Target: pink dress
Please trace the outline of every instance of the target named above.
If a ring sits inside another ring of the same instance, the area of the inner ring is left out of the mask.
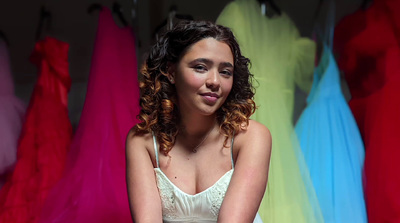
[[[0,189],[3,184],[6,176],[5,175],[11,171],[16,161],[17,151],[17,142],[21,131],[25,106],[21,100],[14,95],[14,86],[12,77],[8,50],[5,42],[0,39],[0,110]]]
[[[132,222],[129,207],[125,176],[125,140],[129,131],[137,122],[136,117],[139,113],[139,88],[137,80],[137,64],[135,52],[135,40],[131,28],[119,28],[114,22],[110,11],[104,8],[100,13],[86,97],[80,121],[68,156],[65,174],[58,184],[53,188],[47,199],[39,222],[72,222],[76,223],[85,222],[107,223],[112,222]]]

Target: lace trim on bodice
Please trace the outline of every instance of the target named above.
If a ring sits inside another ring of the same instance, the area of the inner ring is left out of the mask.
[[[218,217],[219,212],[233,173],[233,168],[227,172],[214,184],[212,186],[201,192],[193,195],[185,193],[170,181],[168,177],[162,172],[160,168],[154,168],[155,174],[156,172],[157,185],[160,194],[162,205],[162,214],[164,220],[177,220],[175,219],[183,220],[182,218],[188,217],[193,220],[193,218],[199,217],[199,219],[216,221]],[[181,211],[183,205],[183,209],[194,214],[190,217]],[[210,219],[205,219],[201,217],[207,217]],[[205,211],[203,207],[207,207]],[[196,204],[198,205],[191,205]]]

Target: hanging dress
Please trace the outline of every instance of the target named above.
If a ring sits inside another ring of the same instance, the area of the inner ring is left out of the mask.
[[[346,17],[336,26],[335,37],[335,43],[339,66],[344,72],[352,96],[349,105],[355,117],[365,144],[365,196],[367,207],[368,219],[370,223],[393,222],[400,222],[400,139],[399,135],[400,129],[400,100],[398,96],[400,92],[400,0],[375,0],[368,9],[358,11],[354,14]]]
[[[16,161],[18,140],[21,131],[25,109],[24,103],[14,95],[14,85],[12,77],[10,64],[9,55],[6,43],[0,39],[0,111],[0,189],[4,183],[7,174],[11,172]]]
[[[309,174],[296,137],[293,137],[294,129],[292,122],[292,116],[294,104],[294,97],[295,83],[305,90],[311,87],[314,64],[315,44],[311,40],[300,37],[298,31],[289,17],[285,14],[271,18],[262,15],[258,2],[254,0],[235,0],[226,6],[218,18],[217,23],[231,28],[238,41],[244,56],[249,58],[251,62],[250,71],[257,80],[253,83],[256,88],[255,101],[258,107],[252,118],[260,122],[268,127],[272,136],[272,148],[271,161],[267,188],[259,210],[263,222],[274,222],[283,223],[302,222],[306,223],[323,222],[322,215]]]
[[[37,65],[39,69],[39,75],[30,101],[18,146],[17,161],[14,171],[0,192],[0,222],[24,223],[37,222],[39,214],[43,206],[44,201],[49,191],[61,177],[65,162],[67,152],[69,148],[72,136],[72,127],[68,117],[67,102],[67,95],[71,85],[71,81],[68,69],[68,54],[69,44],[47,36],[45,39],[36,43],[34,51],[31,57],[31,61]]]
[[[333,56],[329,48],[325,45],[320,63],[315,69],[312,89],[307,99],[307,106],[300,117],[296,125],[296,130],[305,159],[310,172],[311,178],[318,198],[325,222],[356,222],[360,223],[367,222],[365,204],[363,195],[362,176],[362,171],[364,159],[364,146],[357,126],[353,116],[341,91],[339,72]]]
[[[65,174],[59,182],[52,190],[46,202],[39,222],[46,222],[87,223],[132,222],[129,206],[125,176],[126,172],[125,159],[125,140],[129,131],[137,122],[136,117],[139,113],[139,88],[137,78],[137,64],[135,52],[135,41],[132,31],[129,27],[121,28],[114,23],[112,15],[109,9],[103,8],[99,15],[98,26],[93,53],[86,97],[81,117],[68,156]]]

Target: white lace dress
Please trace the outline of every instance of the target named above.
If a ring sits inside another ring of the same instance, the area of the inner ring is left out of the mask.
[[[225,173],[215,184],[203,191],[194,195],[187,194],[174,185],[162,171],[159,167],[158,153],[158,149],[155,137],[153,137],[157,164],[157,168],[154,168],[162,204],[162,214],[164,223],[175,223],[179,222],[192,223],[216,223],[221,205],[230,182],[234,170],[233,161],[232,164],[232,169]],[[252,223],[262,223],[262,221],[258,214]]]

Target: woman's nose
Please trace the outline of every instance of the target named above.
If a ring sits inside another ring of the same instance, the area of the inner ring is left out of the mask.
[[[215,70],[210,70],[209,74],[206,81],[206,86],[209,88],[214,89],[218,89],[220,86],[220,78],[219,71]]]

